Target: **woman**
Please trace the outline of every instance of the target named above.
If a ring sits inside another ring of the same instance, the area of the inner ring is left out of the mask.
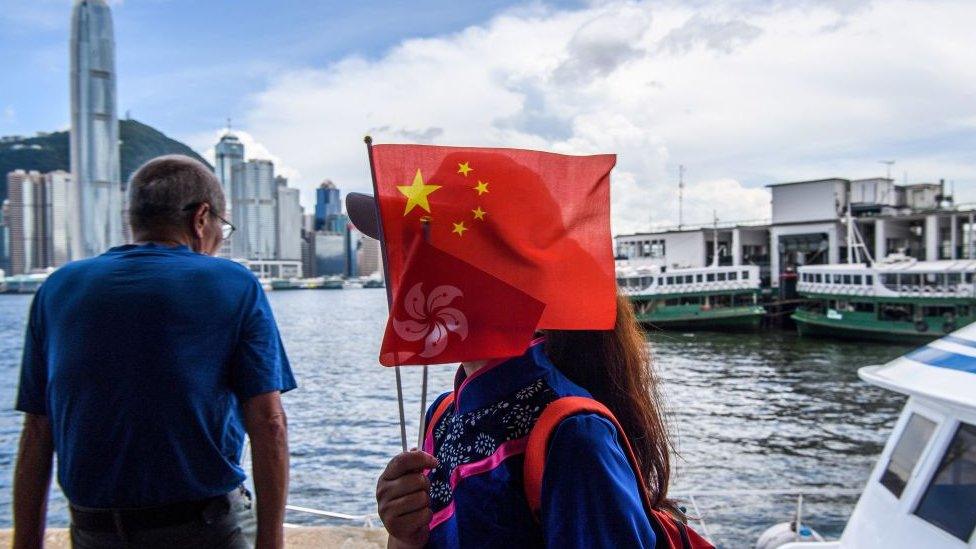
[[[548,331],[520,357],[463,363],[457,374],[454,394],[443,395],[430,407],[441,416],[428,411],[429,427],[424,451],[407,452],[392,459],[376,486],[379,514],[388,531],[390,548],[491,546],[496,547],[653,547],[662,534],[660,525],[649,515],[642,500],[641,477],[652,508],[678,514],[667,497],[670,443],[646,344],[628,299],[618,297],[616,327],[609,331]],[[529,505],[522,471],[526,441],[541,414],[551,402],[566,396],[589,396],[608,407],[629,439],[639,474],[628,459],[627,442],[609,418],[597,413],[581,413],[562,420],[554,427],[548,444],[537,514]]]

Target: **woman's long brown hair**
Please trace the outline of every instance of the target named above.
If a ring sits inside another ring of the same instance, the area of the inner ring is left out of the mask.
[[[594,398],[608,407],[618,420],[629,439],[649,490],[652,506],[682,516],[676,506],[667,497],[670,474],[670,454],[672,443],[665,420],[663,407],[644,334],[636,319],[632,305],[626,297],[618,296],[615,329],[603,331],[588,330],[572,331],[546,330],[545,352],[555,366],[572,381],[590,392]]]

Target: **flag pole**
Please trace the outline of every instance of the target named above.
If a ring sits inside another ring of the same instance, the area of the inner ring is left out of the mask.
[[[423,445],[426,429],[426,407],[428,380],[428,364],[422,365],[422,376],[421,397],[418,442],[417,449],[423,449]],[[421,218],[422,230],[422,236],[425,243],[430,244],[430,219],[426,217]]]
[[[367,149],[374,194],[374,199],[378,211],[377,220],[379,232],[381,251],[383,259],[384,280],[388,303],[388,310],[392,310],[392,291],[388,265],[388,252],[382,226],[382,216],[379,211],[379,195],[373,156],[372,136],[366,135],[364,139]],[[402,452],[408,451],[401,372],[398,365],[394,367],[395,372]],[[426,370],[425,370],[424,382],[426,385]]]

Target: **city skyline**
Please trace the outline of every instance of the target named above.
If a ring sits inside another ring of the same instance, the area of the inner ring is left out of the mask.
[[[370,132],[377,141],[525,147],[575,153],[616,152],[620,158],[613,177],[615,234],[677,223],[678,164],[685,164],[684,221],[707,222],[715,209],[722,220],[768,218],[768,183],[835,176],[868,177],[882,175],[889,169],[881,160],[896,160],[890,171],[899,183],[945,180],[961,202],[976,201],[976,113],[970,99],[976,76],[966,61],[973,40],[964,22],[976,15],[976,7],[959,2],[842,4],[816,1],[772,5],[744,0],[693,4],[630,2],[479,2],[457,11],[440,2],[422,2],[409,10],[376,2],[346,7],[298,1],[264,19],[254,2],[241,3],[241,32],[213,14],[214,6],[192,6],[207,17],[184,22],[185,1],[113,3],[119,52],[120,105],[204,153],[212,149],[228,116],[234,119],[234,130],[255,157],[269,158],[302,194],[302,203],[310,208],[318,181],[329,176],[348,191],[369,191],[370,183],[361,137]],[[64,92],[65,4],[44,1],[7,10],[0,18],[13,33],[0,50],[41,68],[39,92],[29,97],[14,89],[0,106],[3,133],[30,133],[64,125],[51,98]],[[938,41],[928,30],[940,28]]]

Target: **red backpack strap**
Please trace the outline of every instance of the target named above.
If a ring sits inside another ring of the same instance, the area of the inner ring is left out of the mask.
[[[454,402],[454,393],[453,391],[446,394],[437,404],[432,413],[425,430],[424,447],[421,449],[429,453],[433,454],[433,430],[439,421]]]
[[[600,415],[610,421],[621,435],[619,439],[633,469],[641,490],[641,497],[647,511],[652,511],[651,501],[639,467],[629,441],[618,421],[607,407],[593,398],[572,396],[563,397],[551,402],[543,412],[530,432],[525,454],[524,467],[524,484],[525,494],[531,510],[537,517],[541,507],[541,491],[546,458],[552,435],[556,428],[563,420],[578,414],[593,413]]]
[[[643,475],[628,438],[619,422],[606,406],[592,398],[573,396],[560,398],[550,403],[543,412],[530,432],[525,452],[523,470],[525,495],[533,515],[538,519],[541,510],[542,482],[549,445],[554,431],[563,420],[575,415],[589,413],[598,414],[611,422],[617,431],[620,444],[626,455],[636,478],[644,508],[658,537],[657,547],[681,548],[704,547],[712,547],[709,543],[703,540],[703,544],[691,543],[689,537],[691,530],[665,512],[653,508]]]

